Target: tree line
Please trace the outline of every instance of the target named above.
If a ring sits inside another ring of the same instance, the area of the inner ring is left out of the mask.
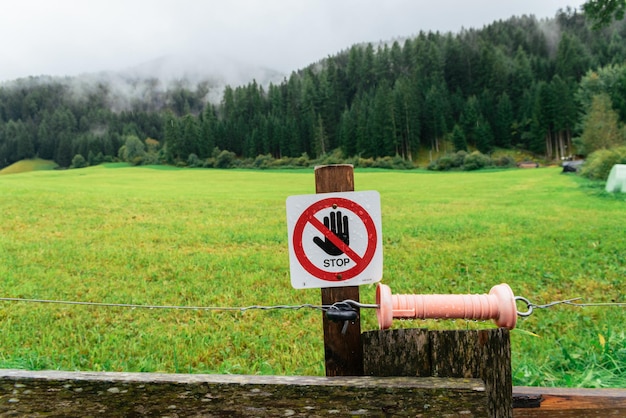
[[[321,158],[330,154],[371,159],[393,158],[411,162],[421,153],[440,153],[474,149],[486,154],[496,149],[523,149],[550,160],[560,159],[586,152],[580,141],[587,113],[595,96],[605,94],[620,123],[626,121],[626,24],[616,21],[597,28],[576,10],[559,10],[553,19],[539,20],[532,16],[513,17],[478,29],[464,29],[457,33],[421,32],[413,37],[386,43],[356,45],[293,73],[278,84],[261,85],[254,80],[243,86],[225,86],[220,103],[208,103],[205,98],[209,89],[205,83],[191,88],[180,84],[163,93],[149,88],[143,97],[132,100],[123,110],[114,105],[113,89],[105,82],[95,83],[77,94],[63,79],[26,78],[0,86],[0,168],[22,159],[37,157],[56,161],[60,166],[69,167],[77,156],[83,165],[120,159],[138,164],[196,164],[224,157],[254,160],[264,155],[276,159]],[[148,87],[157,81],[143,80]]]

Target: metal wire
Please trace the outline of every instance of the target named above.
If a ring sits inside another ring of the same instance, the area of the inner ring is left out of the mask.
[[[250,310],[289,310],[312,309],[323,311],[334,310],[354,310],[355,308],[366,309],[379,309],[379,304],[368,304],[362,303],[349,299],[328,305],[300,304],[302,305],[274,305],[270,306],[254,305],[242,307],[220,306],[192,306],[170,305],[155,305],[99,302],[76,301],[24,298],[4,297],[0,297],[0,302],[15,302],[90,306],[155,310],[159,309],[172,310],[192,310],[215,311],[233,311],[244,312]],[[515,296],[515,302],[523,302],[526,306],[526,311],[517,310],[517,315],[521,317],[527,317],[532,315],[535,309],[544,309],[551,308],[558,305],[565,305],[579,307],[626,307],[626,302],[578,303],[575,302],[583,299],[579,297],[552,302],[545,304],[535,304],[525,297]]]
[[[545,304],[536,304],[531,302],[525,297],[518,296],[514,298],[516,302],[520,301],[526,304],[526,309],[528,310],[522,312],[518,310],[517,315],[521,317],[527,317],[533,314],[534,309],[542,309],[551,308],[557,305],[566,305],[578,307],[589,307],[593,306],[600,307],[626,307],[626,302],[617,302],[587,303],[575,303],[583,298],[579,297],[564,300],[556,301]]]
[[[0,301],[9,302],[39,303],[46,304],[52,304],[75,305],[88,306],[107,307],[154,310],[158,309],[181,310],[227,311],[235,311],[244,312],[250,310],[287,310],[314,309],[324,311],[331,309],[344,309],[345,307],[358,308],[378,308],[377,304],[364,304],[349,299],[329,305],[316,305],[312,304],[290,305],[277,305],[269,306],[253,305],[244,307],[204,306],[188,306],[166,305],[149,305],[137,304],[115,303],[92,302],[80,301],[57,300],[41,299],[1,297]]]

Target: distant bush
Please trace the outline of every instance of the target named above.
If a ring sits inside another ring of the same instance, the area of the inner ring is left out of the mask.
[[[479,152],[479,151],[475,151],[465,157],[463,165],[463,170],[470,171],[477,170],[493,165],[490,157]]]
[[[353,163],[354,166],[364,168],[369,168],[374,166],[375,162],[373,158],[367,158],[357,157]]]
[[[310,163],[310,159],[307,153],[306,152],[296,159],[296,165],[300,167],[305,167],[309,165]]]
[[[416,167],[415,166],[411,160],[403,158],[399,155],[396,154],[392,159],[392,167],[390,168],[397,169],[413,169]]]
[[[197,167],[201,167],[203,163],[195,153],[191,153],[188,157],[187,162],[187,166],[193,168]]]
[[[400,169],[404,170],[409,169],[414,169],[415,166],[411,160],[405,159],[398,155],[393,157],[389,156],[374,158],[353,157],[345,160],[344,163],[351,164],[355,167],[364,168]]]
[[[506,154],[508,155],[502,155],[496,158],[492,159],[492,162],[494,166],[501,167],[516,167],[516,161],[514,157],[510,155]]]
[[[254,160],[253,164],[254,168],[265,169],[270,168],[275,162],[275,161],[271,154],[265,154],[261,155],[258,155]]]
[[[315,161],[316,165],[323,165],[340,164],[345,163],[345,158],[343,152],[341,148],[337,148],[332,151],[321,156]]]
[[[590,154],[583,165],[580,172],[582,176],[595,180],[606,180],[612,168],[615,164],[626,164],[626,146],[609,149],[600,149]]]
[[[387,156],[384,157],[375,159],[374,167],[379,168],[389,169],[393,168],[393,162],[391,157]]]
[[[88,166],[88,162],[86,160],[81,154],[78,154],[73,157],[70,168],[83,168]]]
[[[453,154],[453,167],[457,167],[459,168],[463,166],[465,159],[468,154],[468,152],[464,150],[460,150]]]
[[[129,162],[134,165],[141,165],[146,154],[145,145],[139,138],[133,135],[125,136],[125,142],[119,150],[118,153],[119,158],[123,161]]]
[[[146,165],[157,165],[161,163],[160,161],[159,154],[157,153],[151,152],[147,152],[144,156],[142,161],[141,164]]]
[[[446,171],[456,169],[460,169],[468,171],[476,170],[487,167],[492,165],[493,163],[490,157],[481,153],[478,150],[469,154],[464,150],[460,150],[455,153],[448,153],[433,161],[429,164],[427,168],[434,171]],[[511,157],[512,164],[514,165],[514,161]],[[507,159],[506,164],[511,164]]]
[[[238,164],[235,164],[236,160],[236,155],[233,151],[222,150],[215,159],[215,168],[232,168]]]
[[[452,154],[446,154],[433,161],[428,165],[428,169],[434,171],[448,171],[454,167],[454,158]]]

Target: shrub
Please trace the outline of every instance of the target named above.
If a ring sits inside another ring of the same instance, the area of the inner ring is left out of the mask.
[[[146,153],[144,143],[135,136],[131,135],[126,137],[125,144],[119,149],[118,155],[121,159],[125,161],[130,162],[134,165],[140,165]]]
[[[360,157],[356,160],[354,165],[363,168],[368,168],[373,167],[375,162],[373,158],[369,158],[365,159],[365,158]]]
[[[459,150],[454,154],[453,163],[453,167],[457,167],[459,168],[463,166],[465,159],[468,154],[467,151],[463,150]]]
[[[453,166],[454,160],[453,156],[450,154],[446,154],[433,161],[428,165],[428,169],[434,171],[446,171],[450,170]]]
[[[344,161],[344,157],[343,152],[340,148],[336,148],[331,152],[323,155],[315,162],[320,165],[342,164]]]
[[[450,170],[454,168],[459,168],[463,166],[466,156],[468,155],[466,151],[461,150],[454,153],[449,153],[444,155],[440,157],[436,160],[431,162],[427,168],[433,171],[446,171]]]
[[[70,168],[82,168],[87,167],[88,164],[84,157],[80,154],[78,154],[73,157]]]
[[[396,154],[392,159],[392,168],[397,169],[411,169],[415,168],[415,166],[411,160],[402,158],[401,156]]]
[[[507,154],[508,155],[502,155],[497,158],[493,159],[493,164],[498,167],[515,167],[516,165],[516,159],[511,156]]]
[[[273,165],[274,161],[273,157],[269,154],[266,154],[262,155],[258,155],[255,159],[252,165],[256,168],[262,169],[266,169]]]
[[[143,158],[142,164],[145,165],[156,165],[160,163],[159,158],[159,154],[157,153],[151,152],[147,152]]]
[[[387,156],[384,157],[375,159],[374,167],[378,168],[391,169],[393,166],[393,162],[391,157]]]
[[[465,157],[463,165],[463,169],[467,171],[479,170],[488,166],[492,164],[491,158],[488,156],[483,154],[478,151],[475,151]]]
[[[193,168],[202,166],[202,162],[201,161],[195,153],[190,153],[187,160],[187,166]]]
[[[307,153],[305,152],[299,157],[295,159],[295,165],[299,167],[305,167],[309,166],[310,162],[310,159]]]
[[[235,153],[230,151],[224,150],[219,153],[215,160],[215,168],[229,168],[235,166],[235,161],[236,157]]]
[[[606,180],[612,168],[615,164],[626,164],[626,146],[609,149],[600,149],[590,154],[581,168],[581,175],[590,179],[597,180]]]
[[[89,156],[90,154],[91,158],[88,158],[89,165],[98,165],[105,161],[105,157],[102,152],[98,152],[98,154],[94,156],[92,152],[90,150]],[[111,156],[107,155],[107,157],[112,158]]]
[[[129,162],[134,166],[138,166],[144,164],[144,157],[142,156],[135,156],[131,161],[127,161]]]

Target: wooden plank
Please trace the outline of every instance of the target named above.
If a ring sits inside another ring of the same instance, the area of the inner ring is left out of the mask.
[[[335,377],[212,375],[160,374],[144,373],[91,373],[77,372],[0,370],[0,416],[44,416],[71,417],[96,416],[117,417],[138,416],[209,416],[248,417],[303,416],[307,417],[346,416],[414,416],[435,417],[448,416],[481,417],[487,416],[487,399],[482,382],[478,379]]]
[[[570,418],[593,417],[626,417],[626,389],[589,389],[567,388],[519,387],[513,387],[514,413],[515,418],[565,417]],[[528,397],[539,398],[537,403],[528,405],[520,400],[527,399]]]
[[[344,334],[342,334],[343,323],[331,321],[323,314],[324,347],[325,357],[325,368],[327,376],[358,376],[363,375],[363,364],[361,346],[361,331],[360,318],[349,323]],[[315,166],[315,181],[316,193],[322,193],[354,191],[353,165],[341,164],[340,165]],[[360,298],[358,286],[323,288],[321,292],[322,304],[328,305],[341,301],[350,299],[359,302]]]

